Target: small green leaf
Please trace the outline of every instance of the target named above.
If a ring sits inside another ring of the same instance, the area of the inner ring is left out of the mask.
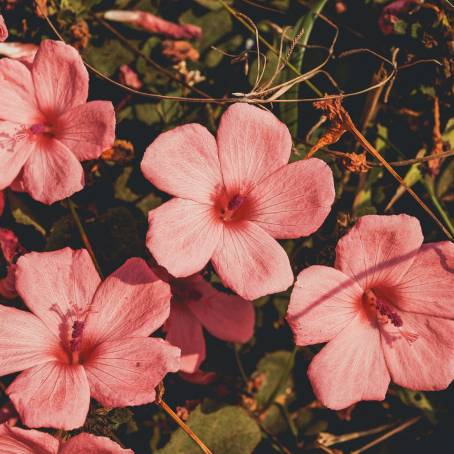
[[[200,405],[190,414],[187,424],[213,453],[218,454],[251,454],[260,441],[261,437],[261,433],[257,424],[247,413],[243,408],[236,406],[227,406],[210,413],[204,413]],[[200,454],[200,449],[180,428],[173,433],[169,442],[164,448],[158,451],[158,454]]]
[[[107,76],[112,76],[119,67],[123,64],[130,64],[134,59],[134,54],[123,46],[122,44],[115,40],[106,41],[102,47],[88,46],[84,53],[84,55],[88,63]]]

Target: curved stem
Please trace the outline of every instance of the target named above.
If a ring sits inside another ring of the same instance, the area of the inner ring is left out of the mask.
[[[200,439],[181,419],[167,404],[163,399],[157,399],[156,402],[174,421],[199,447],[202,452],[206,454],[213,454],[212,452]]]
[[[73,219],[79,232],[80,237],[92,260],[101,278],[102,276],[102,272],[98,262],[96,258],[92,247],[87,234],[85,230],[81,220],[77,212],[74,202],[69,198],[67,198],[67,205]]]

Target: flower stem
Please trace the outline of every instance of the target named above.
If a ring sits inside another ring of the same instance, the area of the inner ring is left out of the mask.
[[[102,272],[98,262],[96,258],[90,242],[80,218],[77,212],[74,202],[69,198],[67,198],[67,205],[73,219],[79,232],[81,239],[91,258],[100,276],[102,277]]]
[[[212,452],[200,439],[181,419],[167,404],[163,399],[157,399],[156,402],[174,421],[199,447],[202,452],[206,454],[213,454]]]

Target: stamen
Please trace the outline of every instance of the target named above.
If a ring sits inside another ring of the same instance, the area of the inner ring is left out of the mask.
[[[84,326],[84,322],[78,321],[74,321],[74,322],[72,326],[72,334],[70,344],[70,350],[73,352],[77,352],[80,350],[82,337]]]
[[[232,211],[237,209],[241,206],[245,199],[245,197],[244,197],[239,194],[238,194],[231,198],[228,204],[228,210]]]
[[[29,129],[30,132],[34,135],[39,135],[49,133],[53,132],[52,131],[51,127],[43,123],[36,123],[38,124],[33,124]]]
[[[411,344],[417,340],[419,336],[418,334],[413,332],[401,329],[404,323],[401,317],[397,312],[393,310],[391,306],[386,303],[378,298],[372,290],[367,290],[364,294],[365,300],[368,305],[376,311],[376,317],[378,322],[383,325],[389,322],[398,329],[399,334],[410,344]]]

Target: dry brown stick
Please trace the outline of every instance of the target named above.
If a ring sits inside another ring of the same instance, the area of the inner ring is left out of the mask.
[[[203,453],[208,454],[213,454],[212,452],[200,439],[179,417],[167,404],[163,399],[157,399],[156,402],[175,422],[199,447]]]
[[[360,454],[389,438],[406,429],[420,420],[422,416],[418,416],[408,420],[394,429],[386,433],[359,449],[351,452],[351,454]]]

